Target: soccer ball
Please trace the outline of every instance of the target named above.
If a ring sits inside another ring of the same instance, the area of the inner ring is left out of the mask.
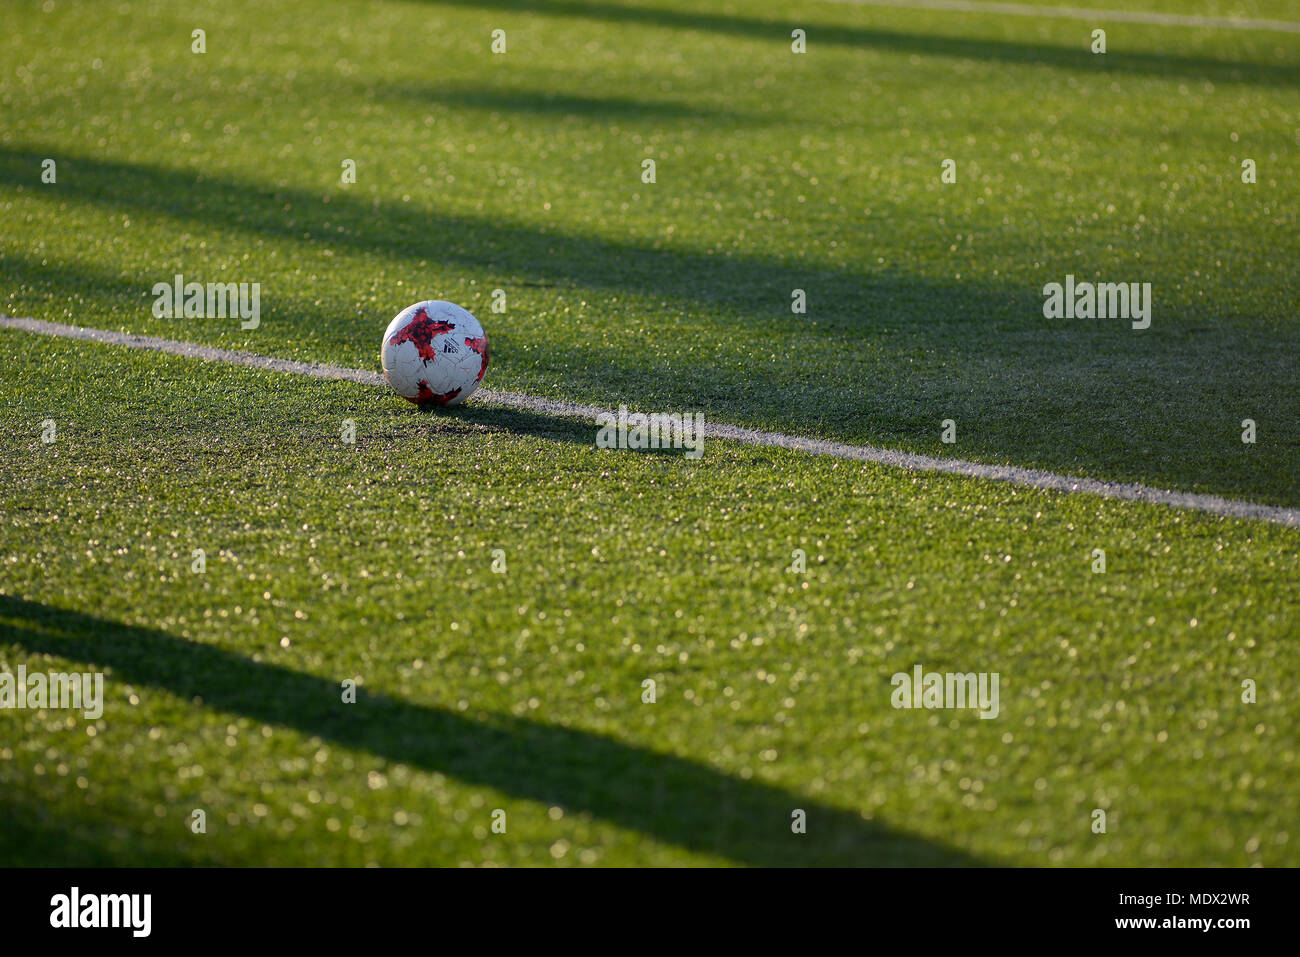
[[[435,405],[450,406],[463,402],[478,388],[489,363],[488,341],[480,323],[470,312],[450,302],[430,300],[409,306],[396,316],[387,327],[381,347],[381,364],[388,383],[399,395],[422,406]]]

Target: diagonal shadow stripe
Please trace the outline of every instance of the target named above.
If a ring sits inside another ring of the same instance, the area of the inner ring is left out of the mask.
[[[625,123],[644,121],[685,121],[752,125],[762,119],[731,109],[725,110],[693,105],[686,101],[589,95],[553,90],[535,90],[517,87],[476,87],[465,85],[450,85],[444,82],[390,83],[372,87],[379,95],[422,104],[436,103],[453,109],[469,109],[501,114],[534,114],[552,117],[576,119],[598,124]]]
[[[898,30],[794,20],[767,19],[707,11],[580,0],[429,0],[433,5],[469,7],[476,11],[499,10],[653,27],[699,31],[719,37],[731,36],[767,40],[783,45],[789,42],[792,29],[805,29],[810,43],[928,56],[1034,66],[1094,73],[1147,75],[1167,78],[1291,86],[1300,85],[1300,65],[1236,62],[1185,54],[1127,50],[1098,57],[1082,42],[1076,47],[939,34],[914,33]],[[1100,11],[1096,19],[1099,26],[1109,26]]]
[[[376,204],[361,194],[254,182],[222,175],[66,152],[52,143],[29,149],[0,145],[0,187],[27,187],[45,156],[59,156],[59,189],[69,197],[149,216],[175,217],[223,229],[417,263],[432,262],[597,289],[626,290],[674,299],[723,303],[732,308],[787,306],[790,290],[812,283],[827,302],[851,302],[866,284],[901,283],[903,278],[797,260],[785,261],[768,256],[714,256],[687,248],[655,247],[632,239],[616,240],[593,234],[560,232],[494,217],[464,215],[409,203],[386,201]],[[945,318],[955,319],[975,308],[992,310],[1006,301],[990,290],[981,294],[962,287],[959,298],[955,289]],[[1024,304],[1040,310],[1041,298],[1032,290]]]
[[[112,669],[115,679],[163,690],[184,698],[200,697],[205,705],[326,739],[341,745],[535,801],[593,815],[668,843],[750,865],[889,865],[973,866],[985,863],[962,852],[765,783],[734,778],[710,766],[591,733],[500,715],[489,722],[359,689],[355,705],[342,705],[337,682],[274,665],[259,663],[220,648],[181,639],[162,631],[125,624],[0,594],[0,641],[22,649]],[[791,810],[807,811],[807,835],[791,834]]]
[[[1042,19],[1052,18],[1082,20],[1108,25],[1115,22],[1208,29],[1225,29],[1274,32],[1300,33],[1300,22],[1251,17],[1211,16],[1196,14],[1181,14],[1150,10],[1122,10],[1111,8],[1084,7],[1000,2],[996,0],[827,0],[831,2],[846,5],[886,7],[907,10],[934,10],[990,16],[1020,16]]]

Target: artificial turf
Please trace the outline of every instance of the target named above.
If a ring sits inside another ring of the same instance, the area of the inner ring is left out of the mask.
[[[5,311],[371,367],[385,321],[419,298],[451,298],[481,314],[499,357],[491,384],[549,396],[706,411],[715,419],[1290,505],[1300,504],[1300,337],[1295,320],[1300,44],[1291,34],[840,5],[758,2],[706,13],[689,2],[313,2],[83,5],[5,5],[0,140],[0,305]],[[263,324],[154,320],[150,288],[180,273],[190,280],[261,282]],[[1088,281],[1152,282],[1152,327],[1135,331],[1126,320],[1044,319],[1042,288],[1069,275]],[[1210,4],[1197,12],[1281,16],[1286,4]],[[1089,52],[1094,26],[1109,26],[1107,54]],[[807,31],[808,53],[791,52],[792,29]],[[57,160],[57,183],[40,182],[43,159]],[[206,30],[206,54],[191,53],[191,30]],[[507,52],[491,53],[492,30],[506,30]],[[943,160],[956,161],[957,183],[940,182]],[[1257,443],[1242,443],[1243,419],[1257,422]],[[1257,162],[1257,183],[1240,181],[1245,158]],[[805,290],[807,314],[791,312],[793,290]],[[656,160],[656,183],[641,182],[643,160]],[[506,293],[506,313],[489,312],[495,289]],[[956,423],[956,445],[940,442],[946,419]],[[357,183],[341,182],[346,159],[356,161]]]
[[[595,449],[595,425],[475,402],[452,414],[423,414],[381,390],[0,330],[0,668],[107,670],[105,715],[0,710],[0,864],[1296,864],[1298,531],[1268,524],[710,441],[702,459]],[[1295,319],[1300,45],[1294,35],[818,3],[575,2],[52,3],[0,5],[0,312],[375,369],[381,330],[398,310],[425,297],[459,301],[483,319],[494,348],[486,386],[764,427],[1289,505],[1300,505],[1300,330]],[[890,677],[914,667],[1001,674],[1000,716],[892,708]],[[1153,322],[1043,319],[1041,288],[1065,278],[1153,283]],[[186,280],[261,283],[262,323],[152,317],[154,283]],[[1196,13],[1287,17],[1286,2],[1206,2]],[[1108,53],[1087,51],[1093,27],[1108,27]],[[1142,9],[1189,12],[1174,0],[1144,0]],[[1240,182],[1242,159],[1257,160],[1258,183]],[[807,30],[808,53],[791,53],[792,29]],[[792,290],[807,292],[808,314],[791,313]],[[506,30],[507,53],[491,54],[492,30]]]
[[[595,425],[483,405],[450,415],[423,414],[382,390],[4,332],[1,564],[0,671],[107,670],[107,708],[98,722],[65,712],[0,711],[0,807],[23,826],[0,829],[0,859],[13,863],[457,864],[461,863],[1294,864],[1298,773],[1294,734],[1296,531],[1272,525],[714,442],[701,458],[595,449]],[[1000,673],[1000,712],[895,710],[890,677],[919,663],[928,670]],[[189,832],[193,809],[208,813],[207,834]],[[807,834],[790,833],[793,810],[808,812]],[[346,679],[361,683],[356,704],[341,703]],[[1108,833],[1092,833],[1093,810],[1108,811]],[[42,443],[40,421],[57,420],[56,441]],[[807,552],[807,573],[790,572],[795,548]],[[1093,573],[1093,548],[1106,549],[1107,572]],[[494,810],[507,812],[506,834],[491,832]],[[341,440],[344,419],[356,421],[356,444]],[[1258,702],[1242,703],[1244,680],[1256,682]],[[656,681],[656,702],[643,702],[645,680]],[[207,571],[191,571],[201,547]]]

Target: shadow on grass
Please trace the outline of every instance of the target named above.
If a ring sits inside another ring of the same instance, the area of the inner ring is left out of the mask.
[[[755,119],[734,110],[721,111],[668,100],[634,99],[623,97],[596,96],[513,88],[487,88],[405,84],[387,84],[376,89],[381,95],[421,103],[438,103],[449,107],[490,111],[504,114],[527,113],[559,117],[571,117],[605,124],[646,120],[702,120],[713,124],[754,123]]]
[[[471,426],[476,432],[531,436],[551,442],[562,442],[589,447],[594,447],[596,426],[578,419],[504,406],[481,404],[467,404],[448,408],[410,406],[412,412],[437,426],[438,420],[447,419]]]
[[[338,744],[526,799],[592,815],[666,843],[750,865],[975,865],[983,863],[971,856],[760,781],[738,779],[709,766],[591,733],[499,715],[485,721],[359,689],[356,704],[341,704],[339,682],[252,660],[213,646],[180,639],[165,632],[123,624],[8,596],[0,596],[0,640],[30,653],[50,655],[98,668],[112,668],[114,680],[160,689],[185,699],[198,698],[208,707],[317,736]],[[791,812],[798,807],[807,812],[807,834],[791,834]],[[77,822],[64,822],[75,833]]]
[[[432,5],[468,7],[479,10],[514,11],[652,27],[693,30],[715,35],[770,40],[776,49],[788,47],[793,29],[805,29],[810,46],[818,44],[999,63],[1033,65],[1091,73],[1147,75],[1179,80],[1249,83],[1276,86],[1300,86],[1300,66],[1233,62],[1208,57],[1114,49],[1103,57],[1093,54],[1084,41],[1092,27],[1080,20],[1080,43],[1074,47],[908,32],[838,24],[822,24],[806,20],[771,20],[714,12],[575,0],[428,0]]]
[[[0,792],[0,868],[57,867],[63,866],[108,867],[139,863],[155,866],[191,866],[195,862],[183,850],[155,834],[143,835],[137,821],[135,826],[120,817],[121,809],[111,809],[102,802],[89,810],[86,816],[73,823],[40,797],[24,793],[10,786]]]
[[[629,291],[679,302],[711,302],[788,319],[791,289],[816,288],[820,301],[836,305],[840,320],[856,315],[866,290],[917,297],[916,278],[759,257],[704,254],[693,249],[667,248],[514,223],[493,217],[450,214],[418,203],[383,201],[344,191],[281,187],[178,169],[74,155],[52,145],[28,151],[0,146],[0,186],[29,187],[37,179],[43,157],[59,156],[59,193],[114,209],[186,219],[216,227],[421,263],[429,261],[505,278],[522,278],[559,287]],[[928,303],[927,321],[1007,310],[1007,296],[967,284],[950,289],[947,296]],[[184,264],[159,259],[157,279],[170,279]],[[1040,310],[1040,300],[1026,296],[1025,303]],[[273,304],[264,296],[263,318]]]

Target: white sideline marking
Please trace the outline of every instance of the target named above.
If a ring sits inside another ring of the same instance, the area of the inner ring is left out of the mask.
[[[1177,26],[1300,33],[1300,22],[1278,20],[1163,13],[1154,11],[1128,11],[1071,7],[1037,6],[1017,3],[987,2],[980,0],[828,0],[840,4],[911,9],[928,9],[967,13],[1000,14],[1017,16],[1048,17],[1091,20],[1101,24],[1105,21]]]
[[[992,465],[750,429],[731,425],[705,423],[704,433],[706,437],[759,446],[770,446],[847,459],[865,461],[917,471],[951,474],[1061,492],[1081,492],[1113,499],[1138,501],[1206,512],[1222,516],[1259,519],[1287,526],[1300,526],[1300,510],[1231,500],[1214,495],[1157,489],[1141,485],[1072,477],[1041,470]],[[380,373],[324,364],[294,361],[162,338],[93,329],[33,319],[0,316],[0,326],[41,334],[118,345],[264,369],[380,386],[386,382]],[[551,415],[592,420],[609,411],[601,407],[484,388],[474,394],[487,402]]]

